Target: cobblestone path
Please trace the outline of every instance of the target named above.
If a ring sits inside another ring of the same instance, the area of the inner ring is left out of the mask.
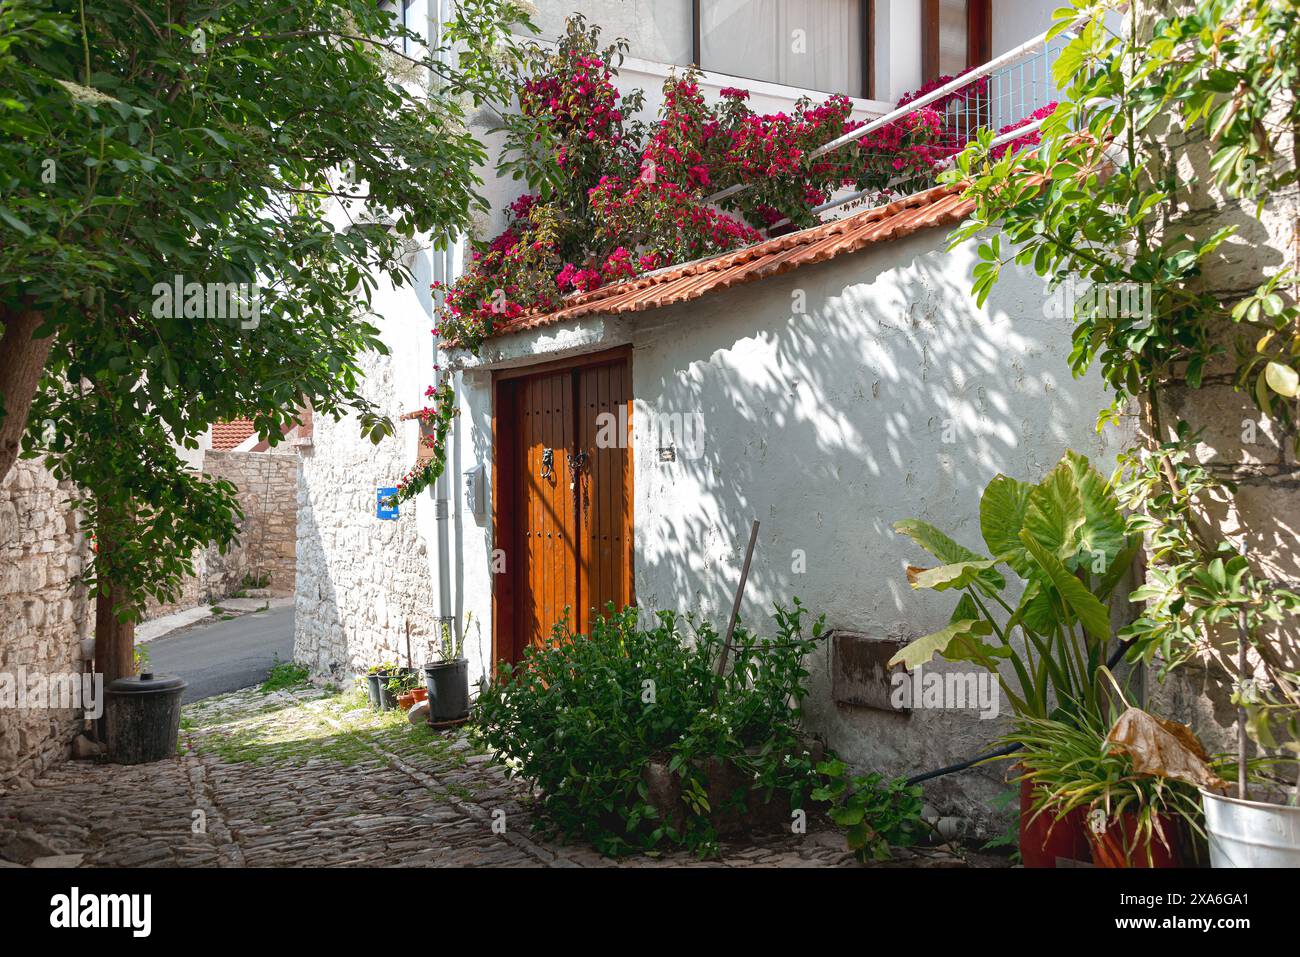
[[[359,696],[304,687],[267,693],[250,689],[197,702],[183,710],[181,753],[175,759],[133,767],[73,761],[55,768],[26,789],[0,793],[0,864],[112,867],[481,866],[855,866],[839,831],[811,824],[808,835],[778,834],[724,846],[721,859],[703,863],[684,853],[611,861],[582,845],[549,843],[532,830],[527,791],[460,736],[409,725],[401,712],[380,715],[365,709]],[[962,866],[962,861],[940,850],[911,851],[894,866]]]

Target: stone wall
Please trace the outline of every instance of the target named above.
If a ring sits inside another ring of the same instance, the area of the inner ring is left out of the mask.
[[[295,658],[319,675],[341,679],[387,659],[406,664],[406,632],[409,623],[413,663],[418,667],[426,658],[426,646],[437,630],[436,578],[432,575],[427,543],[418,519],[433,510],[430,490],[401,506],[398,520],[376,519],[377,488],[391,486],[414,464],[414,423],[399,424],[399,435],[375,445],[361,435],[355,416],[336,421],[317,415],[311,451],[305,452],[298,492],[298,563],[295,622]],[[396,421],[400,412],[394,367],[399,358],[368,356],[365,360],[364,392]]]
[[[215,478],[227,479],[237,487],[239,503],[243,511],[239,543],[223,554],[212,546],[195,555],[193,576],[186,579],[176,600],[166,603],[151,602],[144,617],[153,618],[230,596],[241,588],[247,575],[250,579],[267,579],[264,587],[275,593],[291,594],[295,588],[296,560],[297,489],[300,458],[296,451],[246,452],[207,449],[201,469]]]
[[[208,450],[204,460],[204,471],[216,478],[226,479],[237,486],[240,505],[245,514],[240,533],[240,543],[223,555],[210,548],[206,560],[206,574],[209,592],[222,597],[239,588],[245,576],[267,579],[264,587],[274,592],[289,594],[295,589],[298,474],[301,461],[297,452],[243,452]]]
[[[71,484],[58,482],[35,461],[20,460],[0,485],[0,672],[1,692],[13,693],[20,675],[49,677],[81,673],[80,639],[93,637],[94,606],[85,587],[71,584],[91,559],[90,543],[78,525],[77,514],[68,506]],[[0,694],[0,787],[36,777],[47,767],[67,757],[70,741],[81,728],[79,710],[11,706]]]
[[[1210,504],[1205,515],[1219,533],[1245,548],[1256,570],[1291,589],[1300,588],[1300,461],[1295,452],[1296,434],[1264,416],[1245,393],[1233,388],[1234,347],[1253,351],[1255,335],[1241,337],[1237,328],[1225,326],[1218,338],[1225,353],[1208,366],[1198,389],[1176,378],[1160,394],[1165,429],[1181,418],[1201,432],[1197,457],[1218,476],[1238,485],[1233,501]],[[1163,159],[1177,174],[1179,203],[1166,229],[1202,240],[1227,224],[1238,229],[1206,264],[1201,277],[1203,288],[1229,304],[1252,292],[1267,277],[1297,265],[1300,236],[1300,184],[1293,183],[1274,193],[1258,213],[1253,203],[1227,197],[1214,186],[1210,164],[1213,148],[1200,132],[1190,137],[1179,127],[1162,135]],[[1213,654],[1179,670],[1163,684],[1152,684],[1154,707],[1190,723],[1211,750],[1235,750],[1236,709],[1230,703],[1231,678]],[[1300,659],[1300,628],[1294,618],[1278,627],[1271,636],[1282,657],[1296,667]],[[1280,144],[1278,165],[1296,165],[1295,143],[1286,139]],[[1146,3],[1142,6],[1168,14],[1171,5]],[[1234,634],[1222,634],[1220,644],[1236,640]]]

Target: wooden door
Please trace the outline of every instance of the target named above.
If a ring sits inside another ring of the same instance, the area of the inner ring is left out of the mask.
[[[608,602],[618,610],[632,603],[631,388],[627,351],[621,351],[531,373],[497,373],[494,433],[494,526],[496,547],[505,550],[504,571],[496,577],[494,595],[494,656],[517,662],[526,647],[549,641],[555,624],[567,616],[570,628],[585,635],[590,631],[593,607],[604,613]]]
[[[941,75],[956,75],[968,69],[981,65],[991,59],[991,29],[990,0],[922,0],[922,69],[924,82],[931,82]]]
[[[579,488],[578,510],[580,535],[579,572],[580,624],[582,633],[589,634],[594,614],[606,615],[611,602],[615,612],[632,603],[631,556],[631,498],[630,413],[631,390],[626,362],[598,365],[577,370],[576,381],[579,444],[586,455]]]
[[[522,637],[524,644],[539,644],[549,638],[553,626],[578,605],[575,553],[577,534],[573,493],[569,486],[566,452],[573,448],[574,428],[573,389],[569,372],[525,379],[522,410],[524,481],[523,508],[523,557],[527,571],[526,587],[523,591],[522,621],[528,625]]]

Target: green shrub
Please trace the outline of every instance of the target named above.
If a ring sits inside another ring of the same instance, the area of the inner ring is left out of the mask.
[[[261,686],[261,692],[267,693],[302,684],[308,681],[310,677],[310,670],[304,665],[292,661],[286,662],[278,660],[278,655]]]
[[[916,844],[922,834],[922,788],[910,785],[902,777],[887,781],[880,773],[873,772],[864,776],[853,775],[842,761],[833,759],[818,765],[817,770],[824,783],[812,792],[812,800],[831,802],[829,817],[847,830],[846,838],[849,849],[863,862],[889,860],[892,848]]]
[[[543,820],[564,836],[585,838],[606,855],[649,850],[665,844],[684,845],[705,856],[716,852],[716,836],[703,768],[710,759],[720,759],[743,771],[764,800],[780,792],[798,809],[815,783],[814,768],[798,737],[800,701],[805,697],[803,660],[823,633],[824,617],[813,623],[810,638],[802,633],[803,606],[795,598],[792,610],[775,607],[776,638],[758,637],[739,625],[733,637],[729,668],[720,676],[715,672],[724,640],[710,623],[664,611],[655,615],[655,627],[640,629],[635,608],[597,620],[589,637],[573,635],[561,621],[549,647],[530,648],[516,667],[503,666],[500,679],[481,694],[475,713],[477,737],[538,791]],[[663,762],[680,781],[684,805],[679,825],[662,817],[650,799],[642,773],[651,760]],[[749,787],[727,799],[743,803]]]

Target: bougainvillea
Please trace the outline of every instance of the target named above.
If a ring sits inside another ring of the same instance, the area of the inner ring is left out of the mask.
[[[1040,133],[1036,129],[1022,136],[991,149],[990,154],[993,159],[999,159],[1008,152],[1017,152],[1025,147],[1038,145],[1041,141]],[[996,136],[1000,136],[1020,128],[1038,120],[1042,120],[1051,115],[1057,109],[1057,101],[1052,102],[1034,111],[1023,120],[1004,126],[998,130]]]
[[[517,78],[519,110],[503,110],[506,139],[498,169],[528,183],[530,191],[508,207],[505,231],[477,245],[468,270],[443,296],[439,334],[471,350],[503,323],[529,312],[553,309],[565,295],[589,291],[648,271],[746,246],[777,233],[816,224],[816,207],[847,186],[876,202],[932,185],[936,167],[964,146],[963,130],[979,117],[987,80],[981,79],[819,158],[814,151],[861,124],[851,119],[851,100],[835,95],[820,103],[801,98],[788,113],[758,114],[748,105],[749,91],[726,87],[715,104],[705,101],[694,70],[668,77],[657,121],[648,124],[633,118],[643,107],[642,91],[620,94],[614,82],[627,47],[624,41],[602,48],[598,29],[575,15],[556,47],[530,47]],[[706,202],[710,195],[742,182],[751,187],[715,203]],[[905,104],[953,79],[943,77],[899,101]]]
[[[426,397],[432,399],[432,404],[417,411],[416,416],[422,424],[420,443],[431,452],[397,482],[397,494],[388,499],[389,504],[407,501],[432,485],[442,474],[446,460],[445,452],[447,436],[453,418],[458,412],[450,378],[445,376],[441,383],[426,390]]]

